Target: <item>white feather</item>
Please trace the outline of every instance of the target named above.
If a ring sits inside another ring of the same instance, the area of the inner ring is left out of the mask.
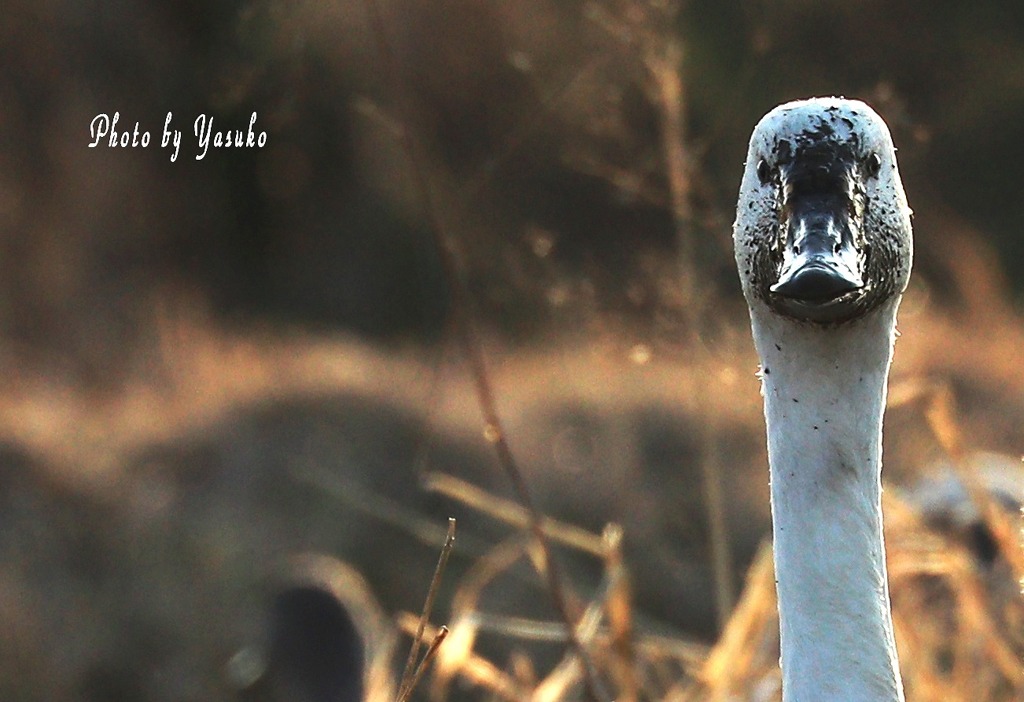
[[[849,114],[849,138],[856,137],[891,159],[895,153],[885,124],[863,103],[829,99],[786,104],[765,117],[754,132],[740,196],[735,231],[738,263],[750,308],[754,340],[762,365],[761,375],[768,435],[775,562],[780,615],[784,701],[791,702],[885,702],[903,699],[890,611],[881,515],[881,436],[888,375],[895,337],[895,316],[905,279],[896,294],[855,320],[833,325],[797,321],[770,307],[755,290],[749,274],[752,247],[760,245],[771,206],[756,173],[760,153],[781,133],[801,130],[827,107]],[[906,269],[909,274],[909,211],[894,163],[871,192],[873,215],[892,218],[888,225],[907,232]]]

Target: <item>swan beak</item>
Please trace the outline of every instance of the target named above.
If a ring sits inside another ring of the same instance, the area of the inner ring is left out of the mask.
[[[828,302],[864,287],[859,254],[854,244],[853,227],[856,226],[845,212],[837,213],[832,207],[793,214],[788,223],[788,243],[785,249],[778,281],[770,287],[772,293],[803,302],[816,303]]]

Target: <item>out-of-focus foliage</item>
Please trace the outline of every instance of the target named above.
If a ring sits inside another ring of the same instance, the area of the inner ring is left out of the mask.
[[[728,634],[717,641],[716,603],[729,603],[769,528],[764,435],[747,322],[732,260],[730,224],[748,136],[759,116],[780,102],[817,94],[844,94],[871,102],[892,126],[916,224],[915,278],[904,301],[886,425],[886,481],[900,493],[887,506],[898,633],[915,699],[1011,700],[1019,697],[1021,553],[1004,519],[965,510],[964,489],[991,472],[1017,477],[1024,396],[1019,154],[1024,143],[1024,7],[1019,3],[600,0],[378,0],[385,34],[372,32],[363,0],[73,3],[7,0],[0,14],[0,632],[0,699],[91,700],[321,699],[360,687],[317,653],[367,650],[371,699],[390,699],[396,625],[407,626],[428,581],[445,516],[460,516],[460,534],[434,619],[454,618],[432,685],[438,699],[479,699],[480,685],[510,700],[549,680],[549,700],[578,694],[578,669],[555,667],[565,649],[533,553],[509,526],[508,489],[454,347],[450,299],[432,234],[438,228],[457,253],[508,437],[541,507],[577,540],[560,551],[573,600],[596,611],[587,634],[610,682],[655,698],[742,690],[762,700],[778,693],[771,577],[763,554]],[[265,148],[212,148],[201,160],[192,122],[200,115],[243,134],[253,114]],[[89,148],[91,120],[118,112],[120,130],[149,130],[149,148]],[[912,488],[927,479],[956,494],[957,519],[934,519]],[[176,162],[160,143],[166,114],[184,135]],[[623,527],[613,547],[595,536],[610,521]],[[425,179],[437,216],[427,216],[416,176]],[[416,170],[402,135],[420,146]],[[721,667],[741,653],[746,666]]]
[[[817,94],[857,96],[872,102],[892,124],[918,225],[919,276],[955,307],[948,266],[968,248],[996,251],[1000,262],[983,272],[994,280],[1022,280],[1018,165],[1024,137],[1024,28],[1020,3],[723,2],[653,3],[635,2],[389,2],[382,6],[401,76],[395,85],[386,76],[361,2],[259,2],[125,3],[86,10],[74,3],[7,3],[3,27],[2,124],[7,137],[0,148],[0,330],[6,346],[95,378],[108,377],[131,344],[149,338],[146,315],[157,297],[195,290],[227,319],[263,317],[392,339],[437,334],[447,305],[405,158],[394,136],[404,115],[427,148],[429,170],[452,235],[459,239],[489,323],[520,339],[543,332],[545,301],[566,299],[629,319],[648,320],[672,304],[651,269],[676,250],[661,150],[660,108],[644,62],[653,37],[679,40],[687,155],[695,180],[693,199],[704,278],[739,308],[728,253],[728,226],[746,138],[758,117],[780,101]],[[217,129],[244,129],[253,111],[269,137],[266,148],[212,151],[200,162],[192,122],[200,114],[212,115]],[[92,117],[118,111],[123,130],[138,124],[154,138],[149,149],[86,149]],[[185,136],[177,163],[158,145],[167,111]]]

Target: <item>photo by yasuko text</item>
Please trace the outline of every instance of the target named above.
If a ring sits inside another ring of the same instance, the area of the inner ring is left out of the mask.
[[[268,137],[266,131],[256,130],[257,114],[254,110],[251,114],[246,130],[232,129],[214,130],[214,117],[202,113],[194,120],[192,132],[197,142],[195,160],[199,161],[205,158],[211,146],[216,149],[225,148],[261,148],[266,145]],[[97,114],[90,123],[90,139],[89,148],[105,147],[112,148],[148,148],[152,142],[150,131],[141,129],[137,120],[131,129],[119,129],[120,112],[115,112],[112,117],[106,113]],[[170,161],[175,162],[179,156],[182,139],[182,131],[172,127],[172,112],[168,112],[164,121],[159,147],[171,150]]]

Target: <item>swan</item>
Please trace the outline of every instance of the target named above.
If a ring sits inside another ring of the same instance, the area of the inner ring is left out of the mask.
[[[893,143],[885,121],[864,102],[835,98],[819,98],[783,104],[765,115],[753,130],[740,189],[733,234],[736,260],[758,355],[767,429],[774,556],[779,610],[783,700],[787,702],[884,702],[904,699],[892,623],[882,528],[880,469],[882,420],[894,343],[896,312],[910,275],[912,259],[911,214],[898,172]]]

